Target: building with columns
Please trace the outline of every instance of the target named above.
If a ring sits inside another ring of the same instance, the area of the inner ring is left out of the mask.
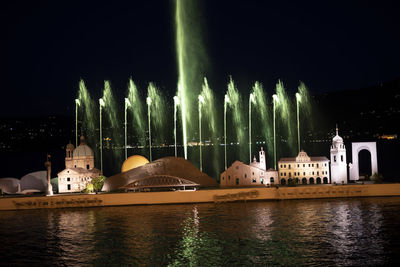
[[[278,163],[279,182],[283,185],[288,184],[291,180],[295,180],[297,184],[328,184],[330,175],[329,174],[329,159],[325,157],[309,157],[305,151],[300,151],[297,157],[291,158],[281,158]]]
[[[65,164],[66,168],[58,174],[58,193],[75,192],[79,192],[85,189],[88,183],[90,183],[92,179],[101,175],[102,175],[101,171],[94,167],[94,156],[93,152],[91,148],[85,144],[85,139],[81,135],[80,144],[76,149],[70,142],[66,147],[66,153]]]
[[[248,165],[240,161],[236,161],[227,169],[220,175],[220,182],[221,186],[226,187],[239,186],[250,186],[263,185],[267,186],[272,184],[279,183],[278,178],[278,172],[273,169],[266,170],[266,161],[265,152],[262,147],[259,153],[259,157],[260,161],[258,163],[255,156],[253,162]]]
[[[331,181],[332,183],[341,184],[347,184],[347,168],[346,153],[346,149],[342,138],[338,134],[338,129],[336,126],[336,134],[333,138],[331,147],[330,151],[331,163]]]

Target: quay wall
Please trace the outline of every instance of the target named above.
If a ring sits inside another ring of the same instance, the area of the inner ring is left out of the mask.
[[[147,192],[117,193],[85,194],[62,194],[51,196],[29,196],[7,197],[0,197],[0,210],[15,210],[36,209],[59,208],[112,206],[135,205],[169,204],[188,203],[202,203],[211,202],[218,203],[240,201],[269,200],[304,199],[329,198],[358,197],[389,196],[400,196],[400,184],[368,184],[363,185],[321,185],[289,187],[261,187],[253,188],[249,187],[245,188],[226,188],[189,191]]]

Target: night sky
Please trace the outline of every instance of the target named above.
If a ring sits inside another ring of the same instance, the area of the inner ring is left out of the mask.
[[[175,52],[174,11],[173,1],[161,0],[157,1],[11,1],[1,4],[0,12],[1,44],[1,95],[0,116],[74,115],[74,103],[79,81],[82,77],[95,98],[101,96],[104,80],[110,80],[114,91],[122,99],[126,91],[128,79],[131,75],[144,94],[148,82],[153,81],[168,95],[174,96],[178,77]],[[320,1],[303,3],[304,1],[211,1],[202,1],[198,9],[208,64],[205,73],[213,90],[223,94],[231,74],[241,92],[249,92],[254,81],[261,81],[270,94],[279,78],[284,82],[288,90],[295,91],[299,80],[305,82],[313,94],[329,91],[355,89],[371,86],[400,77],[400,28],[399,3],[378,0],[370,4],[365,1]]]

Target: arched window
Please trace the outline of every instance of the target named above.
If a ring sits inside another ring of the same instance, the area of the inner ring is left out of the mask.
[[[316,178],[316,183],[319,184],[321,184],[321,178],[319,177]]]
[[[323,178],[323,183],[326,184],[328,184],[328,178],[326,177]]]
[[[274,178],[272,177],[270,177],[270,183],[274,183]]]
[[[302,178],[302,184],[307,184],[307,179],[306,178]]]
[[[314,178],[312,177],[310,178],[309,179],[309,184],[314,184]]]
[[[286,184],[286,180],[285,179],[281,179],[281,184],[284,185]]]

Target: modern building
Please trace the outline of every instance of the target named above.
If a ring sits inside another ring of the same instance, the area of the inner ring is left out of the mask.
[[[332,183],[341,184],[347,184],[348,179],[347,178],[347,168],[346,153],[346,149],[343,140],[338,134],[338,129],[336,126],[336,134],[333,138],[331,147],[330,151],[331,163],[331,181]]]
[[[248,165],[240,161],[236,161],[220,175],[220,182],[222,187],[243,186],[270,185],[278,183],[278,172],[273,169],[266,170],[266,163],[265,152],[262,147],[259,156],[260,162],[257,162],[254,156],[253,162]]]
[[[278,163],[278,167],[279,177],[280,184],[284,185],[290,183],[293,179],[299,184],[328,184],[330,175],[329,174],[329,159],[325,157],[309,157],[305,151],[300,151],[297,157],[289,158],[281,158]]]
[[[193,189],[201,187],[217,187],[218,185],[215,179],[200,171],[189,161],[180,157],[167,157],[156,160],[150,163],[141,156],[135,155],[127,159],[123,165],[122,172],[106,179],[103,186],[102,191],[159,191],[182,190]]]
[[[58,193],[75,192],[79,192],[85,189],[88,183],[90,183],[92,179],[102,175],[101,171],[94,167],[94,155],[92,150],[89,146],[85,144],[85,139],[81,135],[80,144],[76,149],[70,142],[66,147],[66,155],[65,162],[66,168],[58,174]]]

